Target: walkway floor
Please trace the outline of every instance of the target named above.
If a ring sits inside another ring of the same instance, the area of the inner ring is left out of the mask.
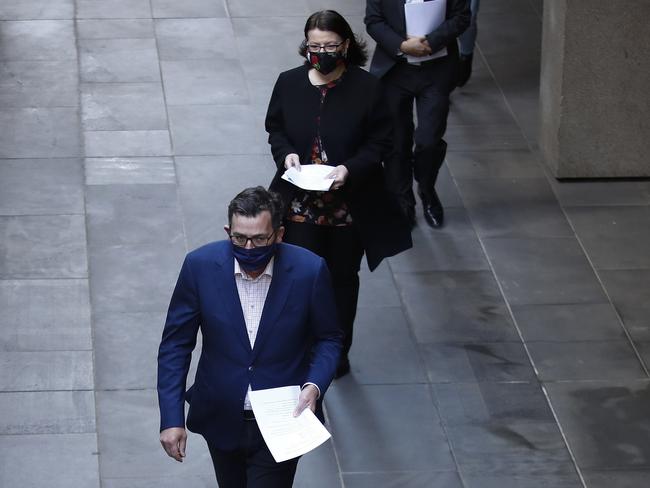
[[[183,465],[166,458],[158,443],[158,417],[155,394],[155,359],[166,307],[185,251],[222,236],[226,202],[243,186],[269,183],[273,168],[263,129],[263,115],[276,74],[301,62],[296,53],[306,15],[325,6],[339,9],[362,35],[363,0],[0,0],[0,487],[97,488],[214,487],[208,453],[201,439],[192,435]],[[542,0],[493,0],[483,2],[475,74],[467,87],[455,93],[447,138],[450,150],[440,184],[449,224],[437,232],[422,223],[414,232],[415,249],[383,264],[374,274],[364,270],[351,375],[333,385],[326,398],[333,440],[301,461],[297,488],[431,487],[448,488],[626,488],[647,486],[650,470],[650,182],[644,181],[557,183],[541,166],[536,143]]]

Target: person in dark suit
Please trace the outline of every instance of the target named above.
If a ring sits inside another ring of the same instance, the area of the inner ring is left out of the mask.
[[[307,250],[281,242],[284,234],[279,197],[261,187],[245,189],[231,201],[228,210],[227,240],[210,243],[189,253],[185,258],[169,307],[158,355],[158,393],[161,421],[160,442],[168,455],[181,462],[185,456],[186,434],[185,429],[184,398],[190,402],[186,428],[202,435],[207,442],[220,488],[286,488],[292,486],[298,459],[276,463],[263,440],[251,409],[247,391],[294,385],[303,385],[295,415],[308,406],[323,420],[321,406],[323,396],[333,378],[341,350],[341,336],[328,269],[323,259]],[[199,328],[202,334],[202,350],[193,386],[185,393],[186,379]]]
[[[463,87],[470,79],[472,72],[473,57],[478,30],[477,19],[480,4],[480,0],[467,0],[470,6],[471,16],[471,20],[470,25],[459,38],[459,66],[457,83],[457,87]]]
[[[382,260],[411,247],[410,231],[396,203],[392,202],[385,187],[382,162],[390,147],[392,124],[379,80],[360,68],[367,59],[364,45],[357,40],[346,20],[334,10],[324,10],[312,14],[307,20],[304,30],[305,38],[298,51],[307,60],[303,65],[280,74],[271,96],[265,122],[277,172],[269,188],[280,193],[288,205],[284,213],[286,231],[285,241],[311,250],[325,259],[331,272],[338,312],[344,335],[344,346],[336,377],[346,375],[350,369],[348,354],[351,344],[359,290],[358,270],[365,251],[370,270],[374,270]],[[324,192],[304,191],[280,178],[286,169],[309,164],[326,164],[333,167],[330,175],[333,179],[331,190]]]
[[[365,22],[368,34],[378,43],[370,67],[370,72],[384,80],[387,102],[391,110],[394,122],[394,149],[385,163],[391,190],[399,199],[402,210],[413,227],[415,223],[415,198],[412,191],[413,175],[419,184],[418,191],[422,201],[425,220],[432,227],[442,227],[444,220],[444,209],[434,188],[439,170],[444,161],[447,145],[443,138],[446,129],[449,106],[449,95],[457,83],[459,53],[456,39],[470,25],[470,13],[468,0],[446,0],[446,21],[424,37],[408,36],[405,21],[405,4],[419,0],[367,0]],[[437,52],[446,47],[447,55],[424,62],[409,62],[406,55],[421,58]],[[416,129],[413,120],[413,103],[415,99],[418,125]]]

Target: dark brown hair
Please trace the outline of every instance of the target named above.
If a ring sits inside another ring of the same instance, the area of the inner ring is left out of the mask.
[[[346,19],[337,12],[333,10],[322,10],[312,14],[307,20],[304,29],[305,40],[301,44],[299,48],[299,54],[304,58],[307,52],[306,41],[309,31],[316,29],[324,31],[334,32],[344,40],[349,40],[349,45],[347,52],[346,61],[351,64],[359,66],[364,66],[368,58],[365,41],[357,39]]]
[[[228,219],[229,225],[232,225],[232,219],[233,215],[238,215],[246,217],[255,217],[264,211],[269,211],[271,215],[273,229],[276,230],[282,225],[282,212],[283,206],[281,198],[277,193],[266,190],[263,186],[258,186],[245,189],[238,194],[230,203],[228,207]]]

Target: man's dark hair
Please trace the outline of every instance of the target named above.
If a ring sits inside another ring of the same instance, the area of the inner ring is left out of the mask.
[[[305,40],[301,44],[299,48],[299,54],[304,58],[307,52],[306,41],[309,31],[315,29],[333,32],[340,36],[344,40],[350,40],[346,58],[348,63],[359,66],[365,65],[368,58],[365,41],[357,39],[352,30],[349,24],[342,15],[333,10],[322,10],[312,14],[307,20],[304,29]]]
[[[282,211],[283,207],[281,198],[277,193],[269,191],[261,186],[257,186],[245,189],[232,199],[228,207],[228,219],[229,225],[231,225],[233,215],[237,215],[251,218],[255,217],[264,211],[270,211],[273,229],[276,230],[282,225]]]

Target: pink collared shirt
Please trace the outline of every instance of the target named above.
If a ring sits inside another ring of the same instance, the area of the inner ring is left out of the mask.
[[[271,283],[273,275],[274,259],[273,257],[264,270],[262,274],[255,278],[250,277],[240,266],[236,258],[234,261],[234,271],[235,279],[241,306],[251,347],[253,348],[257,334],[265,302]],[[252,410],[248,393],[247,392],[244,403],[244,410]],[[318,397],[320,397],[320,388],[313,383],[307,382],[301,387],[304,387],[309,384],[315,386],[318,391]],[[248,391],[252,391],[249,384]]]
[[[271,283],[273,272],[274,258],[272,258],[261,275],[256,278],[250,277],[246,272],[242,270],[237,260],[234,260],[234,268],[235,280],[237,288],[251,348],[253,348],[257,334],[261,317],[265,302]],[[251,406],[248,393],[245,398],[244,405],[244,410],[251,410]],[[251,390],[250,384],[247,391]]]

